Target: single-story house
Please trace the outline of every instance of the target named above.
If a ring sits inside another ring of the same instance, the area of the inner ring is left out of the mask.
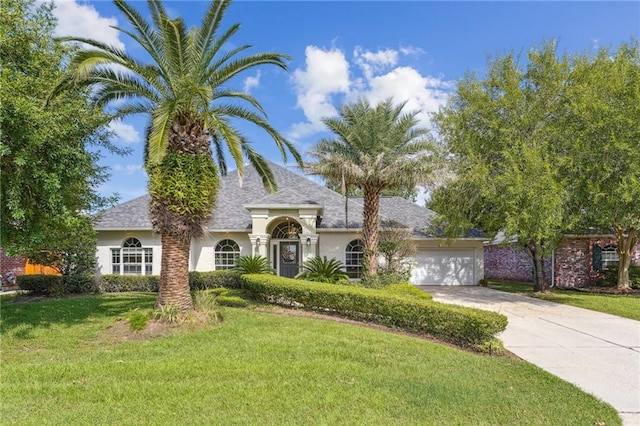
[[[602,272],[618,263],[617,240],[613,235],[566,235],[553,252],[551,257],[545,260],[545,276],[549,284],[553,283],[556,287],[582,287],[594,285],[602,275]],[[533,278],[533,264],[531,258],[524,252],[516,249],[511,245],[494,241],[486,244],[484,251],[484,266],[486,278],[491,279],[522,282],[531,282]],[[640,243],[638,243],[632,253],[632,264],[640,265]]]
[[[349,198],[346,215],[344,197],[337,193],[281,166],[270,163],[278,185],[278,191],[269,195],[263,187],[260,177],[253,167],[246,167],[242,184],[235,172],[222,178],[217,201],[205,236],[191,242],[190,270],[198,271],[222,270],[232,268],[239,256],[255,254],[267,257],[278,275],[292,277],[300,271],[303,262],[317,256],[325,256],[342,261],[350,278],[360,278],[363,253],[361,238],[362,216],[362,199]],[[436,213],[400,197],[382,197],[380,204],[381,219],[393,220],[412,230],[413,237],[418,249],[414,259],[411,282],[417,285],[475,285],[484,277],[483,244],[486,238],[478,231],[473,231],[464,238],[450,240],[430,234],[427,229]],[[161,238],[153,231],[148,215],[149,196],[146,195],[121,204],[98,214],[95,228],[98,233],[97,254],[100,272],[104,274],[160,274]]]

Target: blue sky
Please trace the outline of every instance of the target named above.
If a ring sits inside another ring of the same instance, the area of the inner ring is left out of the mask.
[[[421,110],[423,123],[428,126],[429,112],[436,111],[455,87],[455,82],[469,72],[484,75],[488,58],[511,52],[526,54],[527,50],[551,38],[557,39],[560,53],[592,52],[603,46],[613,47],[640,35],[640,2],[587,2],[583,1],[541,2],[323,1],[240,1],[231,4],[223,27],[240,21],[241,29],[231,41],[234,45],[253,44],[249,52],[276,51],[290,55],[289,72],[267,67],[249,73],[232,82],[235,88],[249,91],[262,103],[273,126],[294,143],[301,153],[305,153],[321,138],[327,136],[321,123],[322,117],[335,116],[342,103],[365,97],[374,103],[392,95],[396,101],[407,101],[408,109]],[[111,29],[110,25],[126,25],[125,21],[110,1],[55,0],[59,35],[76,35],[99,39],[123,48],[135,56],[143,53],[127,37]],[[114,143],[132,148],[132,154],[125,157],[105,155],[100,164],[110,166],[112,178],[98,190],[105,195],[118,193],[122,202],[146,193],[146,176],[142,168],[143,140],[146,118],[141,116],[111,124],[115,132]],[[164,3],[174,16],[180,16],[190,25],[198,25],[209,3],[196,1],[174,1]],[[282,163],[282,159],[268,136],[250,125],[239,125],[257,150],[273,162]],[[134,6],[146,16],[146,2],[135,1]]]

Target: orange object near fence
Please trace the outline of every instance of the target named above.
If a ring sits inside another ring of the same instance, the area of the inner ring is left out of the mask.
[[[32,264],[27,260],[25,267],[25,275],[32,275],[36,274],[49,275],[62,275],[57,270],[51,267],[42,265]]]

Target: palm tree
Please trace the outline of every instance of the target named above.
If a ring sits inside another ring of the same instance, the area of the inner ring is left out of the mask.
[[[156,306],[175,305],[185,310],[192,307],[188,281],[188,261],[191,240],[203,235],[205,226],[211,215],[218,189],[218,173],[225,174],[227,170],[223,149],[228,149],[242,177],[244,156],[248,159],[260,174],[266,189],[272,192],[276,187],[275,179],[265,160],[255,151],[234,125],[239,118],[262,128],[274,141],[286,162],[288,149],[299,164],[301,159],[295,148],[266,121],[266,114],[257,100],[249,94],[227,87],[233,78],[260,65],[274,65],[286,71],[286,55],[278,53],[241,54],[252,46],[244,45],[226,50],[227,42],[240,29],[237,23],[223,31],[220,24],[231,1],[214,0],[204,15],[201,26],[187,29],[182,19],[169,17],[160,0],[149,0],[150,23],[124,0],[114,0],[115,4],[127,19],[132,29],[116,28],[136,42],[149,54],[150,62],[144,63],[123,51],[95,40],[69,36],[62,40],[82,43],[70,60],[67,74],[53,90],[51,97],[71,86],[91,86],[96,104],[111,108],[114,118],[145,113],[150,119],[147,131],[145,166],[149,175],[150,215],[154,228],[161,235],[162,247],[161,281]],[[217,166],[212,153],[216,154]]]
[[[406,103],[395,105],[390,98],[372,107],[366,100],[361,99],[354,103],[343,105],[338,118],[327,118],[322,121],[338,137],[334,139],[323,139],[310,151],[310,156],[315,160],[305,165],[306,170],[334,182],[344,182],[346,186],[355,186],[362,191],[364,200],[362,233],[365,255],[363,268],[365,277],[377,274],[378,249],[379,201],[381,192],[386,189],[412,189],[418,184],[427,182],[434,168],[434,144],[430,141],[428,128],[417,127],[419,111],[402,113]]]

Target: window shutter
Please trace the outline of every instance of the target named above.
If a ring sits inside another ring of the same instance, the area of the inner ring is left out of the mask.
[[[601,271],[603,266],[602,263],[602,249],[599,245],[595,244],[597,245],[593,245],[593,269],[599,271]]]

